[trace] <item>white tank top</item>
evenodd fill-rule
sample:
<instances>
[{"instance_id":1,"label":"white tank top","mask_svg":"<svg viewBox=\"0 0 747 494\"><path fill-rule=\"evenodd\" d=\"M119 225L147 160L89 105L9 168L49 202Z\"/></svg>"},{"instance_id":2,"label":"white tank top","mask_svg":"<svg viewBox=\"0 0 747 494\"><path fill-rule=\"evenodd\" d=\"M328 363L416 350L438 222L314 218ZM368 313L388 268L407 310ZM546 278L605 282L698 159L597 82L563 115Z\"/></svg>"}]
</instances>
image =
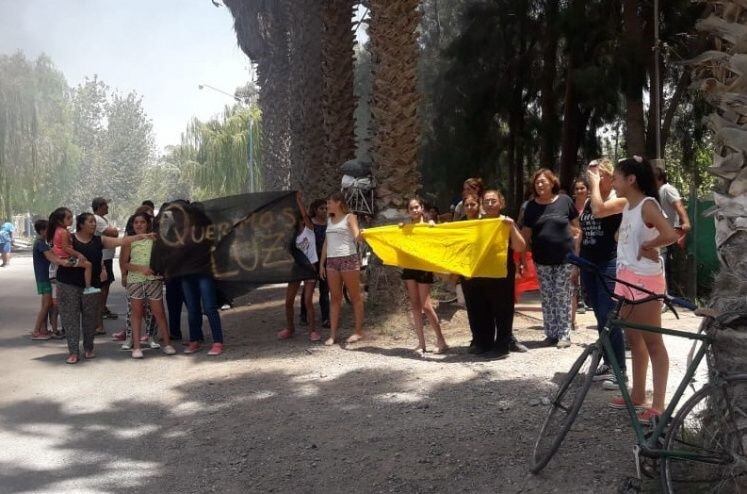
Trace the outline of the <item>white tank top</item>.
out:
<instances>
[{"instance_id":1,"label":"white tank top","mask_svg":"<svg viewBox=\"0 0 747 494\"><path fill-rule=\"evenodd\" d=\"M327 258L343 257L357 254L356 244L348 224L348 218L349 214L346 214L340 222L333 223L331 218L328 218L326 231L327 251Z\"/></svg>"},{"instance_id":2,"label":"white tank top","mask_svg":"<svg viewBox=\"0 0 747 494\"><path fill-rule=\"evenodd\" d=\"M658 275L663 273L663 265L661 259L654 261L644 257L638 258L639 248L642 243L656 238L659 234L656 228L649 228L645 223L642 216L642 208L644 203L652 200L661 211L661 208L656 200L650 197L646 197L635 207L631 209L627 204L624 209L621 223L619 229L617 251L617 268L626 268L639 275Z\"/></svg>"}]
</instances>

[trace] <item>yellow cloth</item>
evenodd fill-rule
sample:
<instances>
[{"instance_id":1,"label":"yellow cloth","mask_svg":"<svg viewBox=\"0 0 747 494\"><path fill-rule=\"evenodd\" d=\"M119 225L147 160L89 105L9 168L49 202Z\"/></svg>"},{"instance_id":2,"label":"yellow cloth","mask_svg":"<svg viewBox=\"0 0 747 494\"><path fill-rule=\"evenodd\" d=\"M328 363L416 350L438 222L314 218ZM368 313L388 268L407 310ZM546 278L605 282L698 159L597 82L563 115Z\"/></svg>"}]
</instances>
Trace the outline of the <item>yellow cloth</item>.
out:
<instances>
[{"instance_id":1,"label":"yellow cloth","mask_svg":"<svg viewBox=\"0 0 747 494\"><path fill-rule=\"evenodd\" d=\"M395 225L366 229L363 233L364 239L384 264L405 268L442 273L453 273L468 277L506 278L507 274L507 260L510 231L509 225L499 218L493 218L440 224L433 226L426 224L410 224L401 228Z\"/></svg>"}]
</instances>

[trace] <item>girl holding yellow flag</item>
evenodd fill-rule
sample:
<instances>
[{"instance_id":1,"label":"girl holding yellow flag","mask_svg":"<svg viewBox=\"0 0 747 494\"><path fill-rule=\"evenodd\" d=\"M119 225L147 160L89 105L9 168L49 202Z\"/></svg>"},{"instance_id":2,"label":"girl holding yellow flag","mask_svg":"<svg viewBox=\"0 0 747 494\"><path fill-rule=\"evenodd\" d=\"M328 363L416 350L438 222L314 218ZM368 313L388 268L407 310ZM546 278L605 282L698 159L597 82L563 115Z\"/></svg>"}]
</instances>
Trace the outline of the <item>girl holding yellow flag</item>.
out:
<instances>
[{"instance_id":1,"label":"girl holding yellow flag","mask_svg":"<svg viewBox=\"0 0 747 494\"><path fill-rule=\"evenodd\" d=\"M434 280L433 272L404 268L402 274L410 302L418 344L415 351L422 356L426 353L426 344L423 329L422 312L426 315L435 333L437 340L435 353L439 354L445 352L448 348L442 333L437 315L431 303L430 292L430 286ZM420 198L411 198L408 203L408 213L412 224L421 224L425 223L423 203ZM432 220L426 223L436 225ZM400 223L400 227L404 227L404 223Z\"/></svg>"}]
</instances>

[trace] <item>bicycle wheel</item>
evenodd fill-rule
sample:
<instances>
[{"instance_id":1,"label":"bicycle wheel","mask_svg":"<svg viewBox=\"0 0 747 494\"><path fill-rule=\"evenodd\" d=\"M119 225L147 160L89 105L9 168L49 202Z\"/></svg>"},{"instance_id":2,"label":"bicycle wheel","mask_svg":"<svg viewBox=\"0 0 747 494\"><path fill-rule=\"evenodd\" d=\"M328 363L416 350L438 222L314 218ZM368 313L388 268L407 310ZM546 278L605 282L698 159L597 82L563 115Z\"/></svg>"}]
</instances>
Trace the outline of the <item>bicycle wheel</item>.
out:
<instances>
[{"instance_id":1,"label":"bicycle wheel","mask_svg":"<svg viewBox=\"0 0 747 494\"><path fill-rule=\"evenodd\" d=\"M661 482L666 493L747 493L747 457L744 452L747 441L747 409L744 405L744 397L747 390L747 374L725 380L723 384L706 386L693 395L682 407L674 419L665 439L665 451L678 451L699 455L700 459L688 459L681 457L662 457L660 461ZM734 397L741 397L741 406L737 401Z\"/></svg>"},{"instance_id":2,"label":"bicycle wheel","mask_svg":"<svg viewBox=\"0 0 747 494\"><path fill-rule=\"evenodd\" d=\"M548 414L540 431L534 447L530 472L537 473L543 469L556 452L574 421L592 383L594 374L601 358L601 351L598 343L587 347L571 368L552 401Z\"/></svg>"}]
</instances>

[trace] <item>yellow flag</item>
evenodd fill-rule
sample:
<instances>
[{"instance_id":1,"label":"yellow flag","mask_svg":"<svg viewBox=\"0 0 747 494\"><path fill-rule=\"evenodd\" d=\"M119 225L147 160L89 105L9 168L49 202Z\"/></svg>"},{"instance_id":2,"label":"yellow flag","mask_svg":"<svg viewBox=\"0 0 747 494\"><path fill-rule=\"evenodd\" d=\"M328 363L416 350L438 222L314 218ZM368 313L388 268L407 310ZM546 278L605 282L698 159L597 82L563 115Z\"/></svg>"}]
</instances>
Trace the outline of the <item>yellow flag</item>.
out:
<instances>
[{"instance_id":1,"label":"yellow flag","mask_svg":"<svg viewBox=\"0 0 747 494\"><path fill-rule=\"evenodd\" d=\"M507 260L510 230L509 225L499 218L444 223L433 226L425 224L411 224L401 228L397 225L365 229L362 236L384 264L439 273L453 273L468 277L506 278L507 274Z\"/></svg>"}]
</instances>

